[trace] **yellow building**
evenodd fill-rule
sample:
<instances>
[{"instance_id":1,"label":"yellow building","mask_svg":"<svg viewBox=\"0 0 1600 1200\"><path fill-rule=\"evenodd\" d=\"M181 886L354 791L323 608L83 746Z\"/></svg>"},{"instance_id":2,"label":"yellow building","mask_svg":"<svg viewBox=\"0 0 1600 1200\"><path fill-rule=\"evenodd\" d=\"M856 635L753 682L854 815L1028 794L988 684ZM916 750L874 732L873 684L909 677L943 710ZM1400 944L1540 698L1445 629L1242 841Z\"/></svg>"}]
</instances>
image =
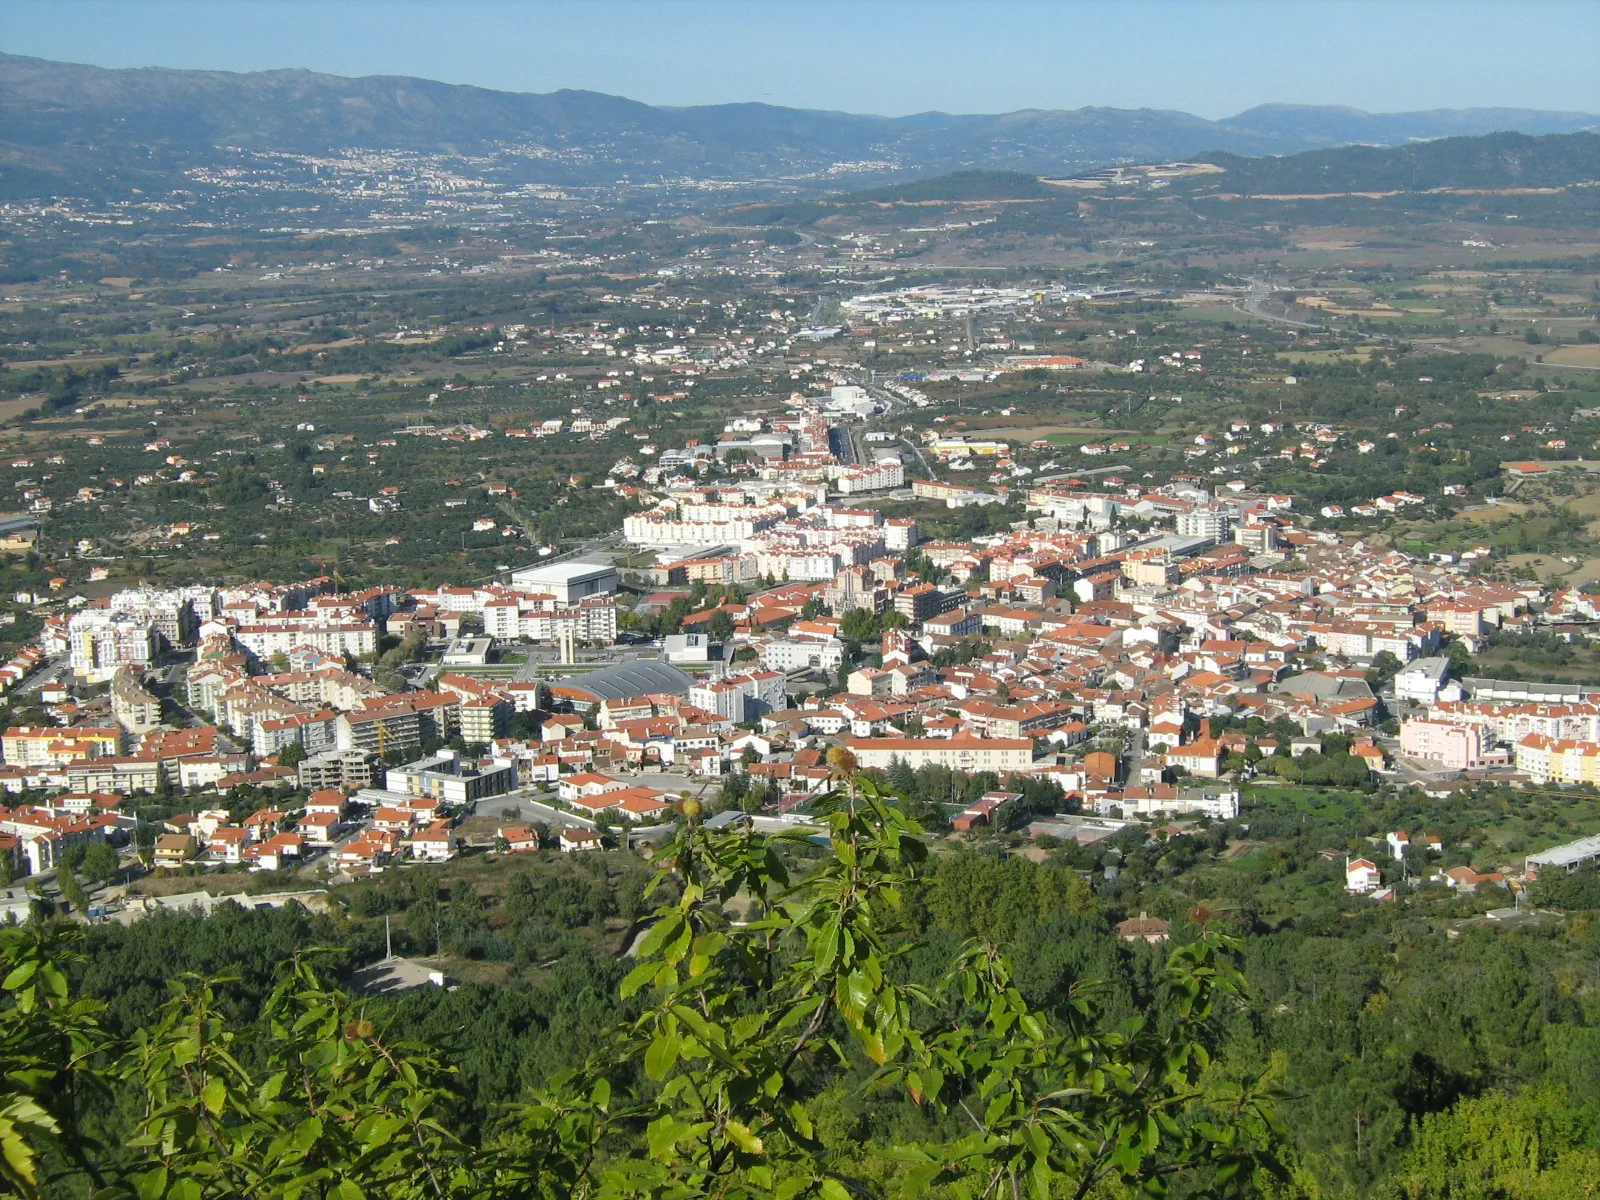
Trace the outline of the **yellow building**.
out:
<instances>
[{"instance_id":1,"label":"yellow building","mask_svg":"<svg viewBox=\"0 0 1600 1200\"><path fill-rule=\"evenodd\" d=\"M1515 745L1515 763L1517 770L1526 774L1537 783L1581 783L1600 784L1600 744L1553 738L1538 734L1528 734Z\"/></svg>"}]
</instances>

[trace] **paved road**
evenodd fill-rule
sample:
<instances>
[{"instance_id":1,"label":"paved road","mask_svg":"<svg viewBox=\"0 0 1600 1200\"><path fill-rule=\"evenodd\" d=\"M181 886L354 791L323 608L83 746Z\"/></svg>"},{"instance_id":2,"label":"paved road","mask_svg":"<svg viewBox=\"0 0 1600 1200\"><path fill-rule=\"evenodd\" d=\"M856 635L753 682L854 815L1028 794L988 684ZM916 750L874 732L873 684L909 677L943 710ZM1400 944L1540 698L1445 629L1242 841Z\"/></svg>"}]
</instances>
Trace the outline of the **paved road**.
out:
<instances>
[{"instance_id":1,"label":"paved road","mask_svg":"<svg viewBox=\"0 0 1600 1200\"><path fill-rule=\"evenodd\" d=\"M69 665L67 655L44 660L38 671L15 690L14 696L22 696L35 693L46 685L69 673Z\"/></svg>"},{"instance_id":2,"label":"paved road","mask_svg":"<svg viewBox=\"0 0 1600 1200\"><path fill-rule=\"evenodd\" d=\"M841 424L830 427L829 435L830 449L841 464L848 465L854 465L856 461L853 440L848 426Z\"/></svg>"},{"instance_id":3,"label":"paved road","mask_svg":"<svg viewBox=\"0 0 1600 1200\"><path fill-rule=\"evenodd\" d=\"M477 801L472 815L514 820L544 823L552 828L573 827L596 829L596 822L536 800L529 793L518 793L507 796L495 797Z\"/></svg>"},{"instance_id":4,"label":"paved road","mask_svg":"<svg viewBox=\"0 0 1600 1200\"><path fill-rule=\"evenodd\" d=\"M1313 322L1297 320L1264 311L1262 306L1275 293L1269 282L1250 278L1250 290L1241 302L1240 308L1249 314L1267 320L1305 328L1324 329L1323 325Z\"/></svg>"}]
</instances>

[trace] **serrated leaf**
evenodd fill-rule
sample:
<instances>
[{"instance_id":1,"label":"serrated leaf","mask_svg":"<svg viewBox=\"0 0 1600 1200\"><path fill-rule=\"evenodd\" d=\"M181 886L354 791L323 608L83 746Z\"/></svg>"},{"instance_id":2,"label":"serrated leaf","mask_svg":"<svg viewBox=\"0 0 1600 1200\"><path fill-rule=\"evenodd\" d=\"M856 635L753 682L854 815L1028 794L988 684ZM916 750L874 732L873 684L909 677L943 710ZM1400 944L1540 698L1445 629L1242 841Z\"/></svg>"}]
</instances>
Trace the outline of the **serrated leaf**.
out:
<instances>
[{"instance_id":1,"label":"serrated leaf","mask_svg":"<svg viewBox=\"0 0 1600 1200\"><path fill-rule=\"evenodd\" d=\"M161 1200L167 1189L168 1172L164 1166L157 1166L152 1170L135 1177L135 1191L140 1200Z\"/></svg>"},{"instance_id":2,"label":"serrated leaf","mask_svg":"<svg viewBox=\"0 0 1600 1200\"><path fill-rule=\"evenodd\" d=\"M742 1151L748 1154L759 1155L764 1153L763 1141L744 1124L738 1121L728 1120L724 1126L724 1130L730 1140Z\"/></svg>"},{"instance_id":3,"label":"serrated leaf","mask_svg":"<svg viewBox=\"0 0 1600 1200\"><path fill-rule=\"evenodd\" d=\"M201 1100L206 1110L214 1116L221 1113L226 1103L227 1091L225 1081L220 1077L214 1076L205 1084L201 1094Z\"/></svg>"},{"instance_id":4,"label":"serrated leaf","mask_svg":"<svg viewBox=\"0 0 1600 1200\"><path fill-rule=\"evenodd\" d=\"M637 954L642 959L647 958L656 953L668 938L676 934L683 926L683 919L676 911L665 915L646 932L638 947Z\"/></svg>"},{"instance_id":5,"label":"serrated leaf","mask_svg":"<svg viewBox=\"0 0 1600 1200\"><path fill-rule=\"evenodd\" d=\"M678 1059L682 1046L682 1038L676 1034L668 1034L655 1039L646 1051L644 1059L646 1074L651 1078L658 1081L664 1080L673 1065Z\"/></svg>"}]
</instances>

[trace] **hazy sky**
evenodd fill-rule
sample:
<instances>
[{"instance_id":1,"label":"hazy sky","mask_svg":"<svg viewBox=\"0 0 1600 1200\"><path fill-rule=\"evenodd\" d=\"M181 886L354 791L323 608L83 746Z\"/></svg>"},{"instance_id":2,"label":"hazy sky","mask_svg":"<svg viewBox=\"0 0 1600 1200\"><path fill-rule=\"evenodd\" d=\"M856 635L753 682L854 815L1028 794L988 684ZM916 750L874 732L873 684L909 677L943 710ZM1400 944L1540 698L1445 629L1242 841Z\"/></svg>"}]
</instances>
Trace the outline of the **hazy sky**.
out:
<instances>
[{"instance_id":1,"label":"hazy sky","mask_svg":"<svg viewBox=\"0 0 1600 1200\"><path fill-rule=\"evenodd\" d=\"M761 0L0 0L0 50L112 67L153 65L241 70L296 66L345 75L402 74L522 92L584 87L662 105L743 101L899 115L921 111L982 112L1087 106L1177 108L1215 119L1264 102L1345 104L1377 112L1476 105L1600 111L1600 0Z\"/></svg>"}]
</instances>

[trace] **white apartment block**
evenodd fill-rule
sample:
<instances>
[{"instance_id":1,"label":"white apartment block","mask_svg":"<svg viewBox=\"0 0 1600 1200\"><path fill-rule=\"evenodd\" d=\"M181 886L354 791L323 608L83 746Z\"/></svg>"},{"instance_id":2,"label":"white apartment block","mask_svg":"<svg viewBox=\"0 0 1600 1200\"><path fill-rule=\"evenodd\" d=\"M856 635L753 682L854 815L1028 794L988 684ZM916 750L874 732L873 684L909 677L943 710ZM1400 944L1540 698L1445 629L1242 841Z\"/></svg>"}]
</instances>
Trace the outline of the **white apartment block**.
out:
<instances>
[{"instance_id":1,"label":"white apartment block","mask_svg":"<svg viewBox=\"0 0 1600 1200\"><path fill-rule=\"evenodd\" d=\"M705 545L733 544L752 537L769 528L782 516L781 512L776 515L753 516L717 521L696 521L645 514L632 515L625 518L623 531L626 541L643 546Z\"/></svg>"},{"instance_id":2,"label":"white apartment block","mask_svg":"<svg viewBox=\"0 0 1600 1200\"><path fill-rule=\"evenodd\" d=\"M1178 515L1176 519L1176 531L1179 536L1210 538L1220 540L1226 537L1232 525L1232 518L1225 510L1212 507L1201 507Z\"/></svg>"},{"instance_id":3,"label":"white apartment block","mask_svg":"<svg viewBox=\"0 0 1600 1200\"><path fill-rule=\"evenodd\" d=\"M267 659L278 654L286 655L295 647L308 646L329 654L358 656L375 653L377 645L377 628L370 620L321 624L309 621L285 619L265 624L241 625L233 631L234 641L258 659Z\"/></svg>"},{"instance_id":4,"label":"white apartment block","mask_svg":"<svg viewBox=\"0 0 1600 1200\"><path fill-rule=\"evenodd\" d=\"M843 642L806 641L786 639L774 639L761 647L762 662L767 669L776 672L786 672L817 668L836 671L843 661Z\"/></svg>"},{"instance_id":5,"label":"white apartment block","mask_svg":"<svg viewBox=\"0 0 1600 1200\"><path fill-rule=\"evenodd\" d=\"M745 721L745 692L738 685L719 681L695 684L686 696L691 705L737 723Z\"/></svg>"},{"instance_id":6,"label":"white apartment block","mask_svg":"<svg viewBox=\"0 0 1600 1200\"><path fill-rule=\"evenodd\" d=\"M201 621L209 619L214 614L216 594L214 589L199 587L160 589L144 586L118 591L108 600L110 610L148 619L159 636L171 647L180 647L192 643Z\"/></svg>"},{"instance_id":7,"label":"white apartment block","mask_svg":"<svg viewBox=\"0 0 1600 1200\"><path fill-rule=\"evenodd\" d=\"M889 551L903 552L916 546L918 542L918 529L916 520L908 518L886 520L883 529L885 545Z\"/></svg>"},{"instance_id":8,"label":"white apartment block","mask_svg":"<svg viewBox=\"0 0 1600 1200\"><path fill-rule=\"evenodd\" d=\"M775 711L785 707L787 700L785 676L776 670L760 670L725 676L721 682L739 687L745 694L745 710L747 718L766 712Z\"/></svg>"},{"instance_id":9,"label":"white apartment block","mask_svg":"<svg viewBox=\"0 0 1600 1200\"><path fill-rule=\"evenodd\" d=\"M153 662L158 652L158 635L152 621L147 617L104 609L86 609L74 614L68 625L69 661L73 672L93 683L107 682L112 679L120 668L131 667L142 670Z\"/></svg>"},{"instance_id":10,"label":"white apartment block","mask_svg":"<svg viewBox=\"0 0 1600 1200\"><path fill-rule=\"evenodd\" d=\"M1008 739L991 739L960 734L947 738L849 738L846 744L863 768L887 769L898 759L915 769L931 764L968 772L982 771L1013 772L1030 770L1033 762L1033 742L1030 738Z\"/></svg>"},{"instance_id":11,"label":"white apartment block","mask_svg":"<svg viewBox=\"0 0 1600 1200\"><path fill-rule=\"evenodd\" d=\"M871 467L849 468L840 471L834 482L839 493L846 495L904 487L904 468L898 457L887 457L877 460Z\"/></svg>"},{"instance_id":12,"label":"white apartment block","mask_svg":"<svg viewBox=\"0 0 1600 1200\"><path fill-rule=\"evenodd\" d=\"M832 551L763 551L756 553L758 575L769 576L778 581L820 581L831 580L842 566L839 554Z\"/></svg>"}]
</instances>

